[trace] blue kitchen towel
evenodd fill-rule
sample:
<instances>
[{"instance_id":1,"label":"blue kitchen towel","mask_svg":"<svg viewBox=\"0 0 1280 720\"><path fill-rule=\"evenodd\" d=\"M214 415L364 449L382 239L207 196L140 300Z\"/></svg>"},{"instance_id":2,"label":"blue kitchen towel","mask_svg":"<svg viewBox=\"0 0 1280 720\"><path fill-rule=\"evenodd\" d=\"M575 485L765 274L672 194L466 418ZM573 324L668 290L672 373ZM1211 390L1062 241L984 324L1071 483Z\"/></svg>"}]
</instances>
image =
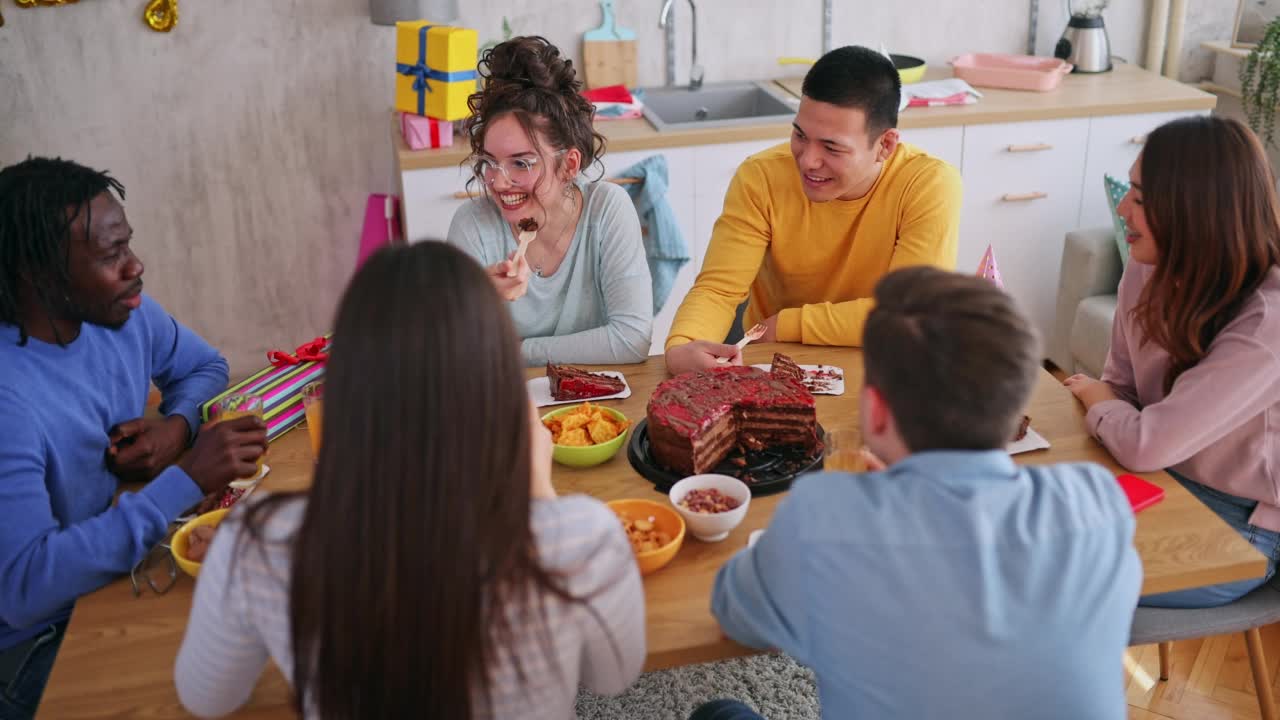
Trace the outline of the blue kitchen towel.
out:
<instances>
[{"instance_id":1,"label":"blue kitchen towel","mask_svg":"<svg viewBox=\"0 0 1280 720\"><path fill-rule=\"evenodd\" d=\"M641 222L645 249L651 275L654 315L661 310L669 296L676 277L683 265L691 260L688 247L678 225L672 208L666 197L668 186L668 170L665 156L653 155L629 167L620 173L618 177L639 178L641 182L623 186L632 198Z\"/></svg>"}]
</instances>

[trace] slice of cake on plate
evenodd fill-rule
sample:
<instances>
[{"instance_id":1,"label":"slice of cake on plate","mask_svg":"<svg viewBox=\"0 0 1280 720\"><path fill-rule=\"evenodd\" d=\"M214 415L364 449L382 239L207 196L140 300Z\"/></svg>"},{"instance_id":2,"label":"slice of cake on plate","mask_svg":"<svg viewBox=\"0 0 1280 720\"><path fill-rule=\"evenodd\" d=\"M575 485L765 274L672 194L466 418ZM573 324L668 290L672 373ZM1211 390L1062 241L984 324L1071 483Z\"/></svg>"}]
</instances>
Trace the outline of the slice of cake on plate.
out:
<instances>
[{"instance_id":1,"label":"slice of cake on plate","mask_svg":"<svg viewBox=\"0 0 1280 720\"><path fill-rule=\"evenodd\" d=\"M548 363L546 371L549 382L551 396L556 401L589 399L622 393L626 386L622 380L612 376L599 373L594 373L570 366Z\"/></svg>"},{"instance_id":2,"label":"slice of cake on plate","mask_svg":"<svg viewBox=\"0 0 1280 720\"><path fill-rule=\"evenodd\" d=\"M804 384L806 379L806 374L804 370L788 356L781 353L776 352L772 359L771 368L771 375L776 378L788 378L794 380L799 383Z\"/></svg>"},{"instance_id":3,"label":"slice of cake on plate","mask_svg":"<svg viewBox=\"0 0 1280 720\"><path fill-rule=\"evenodd\" d=\"M1029 416L1024 415L1021 419L1012 441L1016 442L1024 439L1029 428L1030 419Z\"/></svg>"}]
</instances>

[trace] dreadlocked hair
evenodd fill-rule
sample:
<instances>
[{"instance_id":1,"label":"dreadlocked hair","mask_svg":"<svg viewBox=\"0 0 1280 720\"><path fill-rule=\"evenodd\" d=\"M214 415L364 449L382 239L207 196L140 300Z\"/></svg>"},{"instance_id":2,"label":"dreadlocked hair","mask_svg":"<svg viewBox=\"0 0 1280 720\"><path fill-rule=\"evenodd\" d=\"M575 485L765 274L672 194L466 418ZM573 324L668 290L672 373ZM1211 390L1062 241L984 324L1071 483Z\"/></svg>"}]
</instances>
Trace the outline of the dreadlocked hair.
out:
<instances>
[{"instance_id":1,"label":"dreadlocked hair","mask_svg":"<svg viewBox=\"0 0 1280 720\"><path fill-rule=\"evenodd\" d=\"M82 211L85 215L85 228L91 226L90 201L102 192L112 190L123 201L125 194L124 186L105 171L96 171L69 160L28 156L26 160L0 170L0 323L19 326L19 346L27 344L28 332L20 316L20 288L24 280L31 282L42 305L52 314L54 299L64 294L69 282L68 263L70 243L70 227Z\"/></svg>"}]
</instances>

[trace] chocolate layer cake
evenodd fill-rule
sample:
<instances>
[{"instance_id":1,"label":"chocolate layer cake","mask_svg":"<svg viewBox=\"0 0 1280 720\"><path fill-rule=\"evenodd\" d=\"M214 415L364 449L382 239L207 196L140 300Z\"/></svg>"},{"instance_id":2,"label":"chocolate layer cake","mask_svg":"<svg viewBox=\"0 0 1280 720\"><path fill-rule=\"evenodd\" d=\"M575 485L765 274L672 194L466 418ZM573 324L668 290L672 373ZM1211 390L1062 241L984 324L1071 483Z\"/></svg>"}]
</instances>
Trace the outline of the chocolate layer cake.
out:
<instances>
[{"instance_id":1,"label":"chocolate layer cake","mask_svg":"<svg viewBox=\"0 0 1280 720\"><path fill-rule=\"evenodd\" d=\"M578 368L548 363L546 372L549 380L551 396L555 400L571 400L588 399L621 393L625 388L623 381L612 376L589 372Z\"/></svg>"},{"instance_id":2,"label":"chocolate layer cake","mask_svg":"<svg viewBox=\"0 0 1280 720\"><path fill-rule=\"evenodd\" d=\"M788 356L781 353L775 353L772 360L771 367L771 375L778 378L789 378L804 385L806 378L806 372Z\"/></svg>"},{"instance_id":3,"label":"chocolate layer cake","mask_svg":"<svg viewBox=\"0 0 1280 720\"><path fill-rule=\"evenodd\" d=\"M790 446L812 449L817 446L816 413L813 395L795 380L777 378L758 368L733 366L682 374L659 384L649 401L647 411L649 441L653 458L668 469L687 474L698 474L713 470L737 445L749 450Z\"/></svg>"}]
</instances>

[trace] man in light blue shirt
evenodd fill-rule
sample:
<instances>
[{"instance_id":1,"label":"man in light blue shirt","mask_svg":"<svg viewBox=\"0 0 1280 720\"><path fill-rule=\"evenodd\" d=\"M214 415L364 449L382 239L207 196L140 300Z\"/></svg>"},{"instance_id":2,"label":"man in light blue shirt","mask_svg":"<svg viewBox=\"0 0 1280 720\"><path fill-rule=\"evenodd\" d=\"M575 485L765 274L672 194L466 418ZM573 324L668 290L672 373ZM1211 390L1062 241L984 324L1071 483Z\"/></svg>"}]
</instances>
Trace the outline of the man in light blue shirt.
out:
<instances>
[{"instance_id":1,"label":"man in light blue shirt","mask_svg":"<svg viewBox=\"0 0 1280 720\"><path fill-rule=\"evenodd\" d=\"M824 716L834 718L1011 718L1121 720L1126 717L1122 660L1141 583L1141 565L1132 544L1135 518L1111 472L1091 463L1019 468L1004 450L1035 384L1039 357L1037 337L1009 297L982 279L921 267L894 272L879 283L865 334L866 381L860 399L860 424L867 449L888 466L870 473L820 473L799 479L754 547L739 552L718 573L711 608L727 635L748 646L780 649L816 671ZM732 713L723 705L699 710L698 718L754 717Z\"/></svg>"}]
</instances>

